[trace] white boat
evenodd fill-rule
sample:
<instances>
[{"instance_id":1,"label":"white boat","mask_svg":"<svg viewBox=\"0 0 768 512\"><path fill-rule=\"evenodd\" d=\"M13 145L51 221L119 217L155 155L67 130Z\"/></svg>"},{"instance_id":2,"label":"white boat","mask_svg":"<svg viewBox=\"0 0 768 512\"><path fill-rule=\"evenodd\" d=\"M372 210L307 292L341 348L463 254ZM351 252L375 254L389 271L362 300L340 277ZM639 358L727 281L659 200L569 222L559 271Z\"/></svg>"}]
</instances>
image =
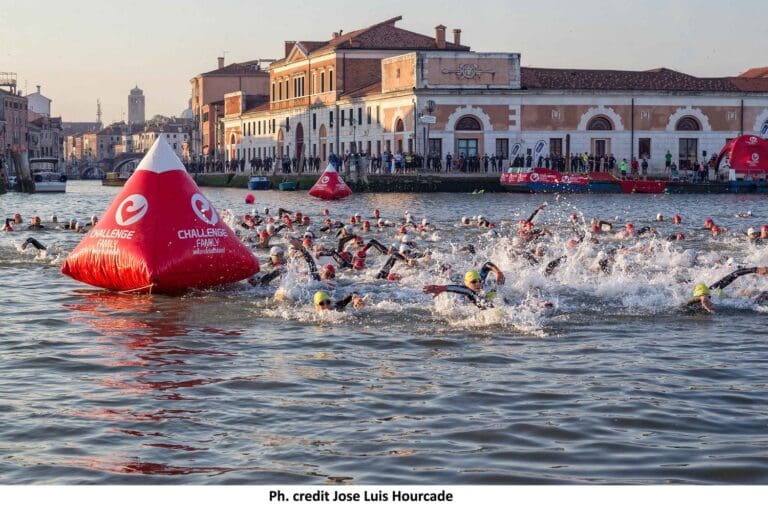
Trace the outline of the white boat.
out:
<instances>
[{"instance_id":1,"label":"white boat","mask_svg":"<svg viewBox=\"0 0 768 512\"><path fill-rule=\"evenodd\" d=\"M67 179L66 175L57 170L58 158L30 158L29 163L33 178L35 187L35 192L40 193L62 193L66 192L66 183Z\"/></svg>"}]
</instances>

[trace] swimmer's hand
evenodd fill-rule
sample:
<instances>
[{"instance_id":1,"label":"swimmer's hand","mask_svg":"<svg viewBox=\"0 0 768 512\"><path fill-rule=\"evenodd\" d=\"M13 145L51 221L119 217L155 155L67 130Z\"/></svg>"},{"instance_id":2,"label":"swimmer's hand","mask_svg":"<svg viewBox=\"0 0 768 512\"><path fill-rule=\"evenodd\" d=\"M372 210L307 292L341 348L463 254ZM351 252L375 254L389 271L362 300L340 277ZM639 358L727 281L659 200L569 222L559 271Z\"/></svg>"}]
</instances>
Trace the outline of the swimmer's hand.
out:
<instances>
[{"instance_id":1,"label":"swimmer's hand","mask_svg":"<svg viewBox=\"0 0 768 512\"><path fill-rule=\"evenodd\" d=\"M426 293L430 294L434 297L435 297L441 293L445 292L446 288L442 285L428 285L423 288L423 292Z\"/></svg>"},{"instance_id":2,"label":"swimmer's hand","mask_svg":"<svg viewBox=\"0 0 768 512\"><path fill-rule=\"evenodd\" d=\"M759 267L756 272L759 275L768 275L768 267Z\"/></svg>"},{"instance_id":3,"label":"swimmer's hand","mask_svg":"<svg viewBox=\"0 0 768 512\"><path fill-rule=\"evenodd\" d=\"M496 281L497 285L504 285L505 283L505 278L504 274L500 271L497 271L496 274Z\"/></svg>"}]
</instances>

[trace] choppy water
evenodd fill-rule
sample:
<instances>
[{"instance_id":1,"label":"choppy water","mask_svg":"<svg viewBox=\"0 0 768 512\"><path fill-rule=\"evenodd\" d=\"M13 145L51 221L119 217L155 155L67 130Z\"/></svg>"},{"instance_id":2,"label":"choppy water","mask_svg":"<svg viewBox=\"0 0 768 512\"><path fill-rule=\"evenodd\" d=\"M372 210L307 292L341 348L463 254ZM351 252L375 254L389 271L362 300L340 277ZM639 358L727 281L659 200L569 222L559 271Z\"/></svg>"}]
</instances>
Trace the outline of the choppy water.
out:
<instances>
[{"instance_id":1,"label":"choppy water","mask_svg":"<svg viewBox=\"0 0 768 512\"><path fill-rule=\"evenodd\" d=\"M712 282L740 265L768 265L768 245L754 247L744 241L743 231L768 222L766 199L758 196L552 196L537 223L553 230L543 262L568 252L569 260L551 277L513 253L512 227L544 198L524 195L359 195L342 203L320 203L303 193L257 192L257 207L300 209L316 218L325 205L336 219L378 207L386 218L395 219L407 208L419 221L424 214L442 230L417 242L435 250L435 262L452 264L460 273L490 259L505 270L507 304L484 312L444 295L435 300L420 291L425 284L448 282L428 265L413 269L395 268L404 278L399 282L377 282L373 277L384 257L369 256L369 271L339 279L337 295L354 288L366 296L368 308L320 315L308 305L313 291L296 264L281 285L293 301L274 303L271 291L242 286L173 298L113 294L91 288L59 274L61 259L78 243L79 235L61 231L35 233L39 240L62 251L58 257L18 248L29 232L0 233L0 484L148 483L283 484L350 483L364 484L615 483L768 483L768 309L755 305L748 297L768 289L768 278L743 277L728 289L730 297L716 298L717 316L690 315L679 309L696 281ZM611 275L592 271L597 251L623 242L609 241L567 252L566 216L571 212L675 231L670 224L653 224L655 213L684 216L685 242L646 239L617 257ZM117 190L87 182L70 182L66 196L0 195L0 214L85 219L104 210ZM478 230L454 226L460 217L482 214L500 224L501 238L487 238ZM205 189L215 206L246 214L242 190ZM706 215L732 230L717 241L698 228ZM469 241L479 249L474 257L456 250ZM393 240L393 230L373 235L387 244ZM554 312L537 307L541 298L555 303ZM752 219L736 218L735 212L752 210Z\"/></svg>"}]
</instances>

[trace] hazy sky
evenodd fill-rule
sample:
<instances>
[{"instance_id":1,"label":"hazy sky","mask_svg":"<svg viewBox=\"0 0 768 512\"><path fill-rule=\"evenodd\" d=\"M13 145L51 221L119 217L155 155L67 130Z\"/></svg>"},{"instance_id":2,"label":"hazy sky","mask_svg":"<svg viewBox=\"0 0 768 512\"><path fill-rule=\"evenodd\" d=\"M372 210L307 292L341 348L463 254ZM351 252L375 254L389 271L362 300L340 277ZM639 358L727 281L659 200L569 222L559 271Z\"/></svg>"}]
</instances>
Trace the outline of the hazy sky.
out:
<instances>
[{"instance_id":1,"label":"hazy sky","mask_svg":"<svg viewBox=\"0 0 768 512\"><path fill-rule=\"evenodd\" d=\"M216 57L226 52L227 63L258 58L282 58L283 40L328 40L332 32L341 29L348 32L401 14L400 27L432 36L437 24L447 25L449 39L453 28L462 28L462 42L477 51L521 52L523 66L629 69L647 69L664 66L699 76L735 75L751 67L768 66L768 4L763 0L736 0L729 2L704 0L580 1L443 0L437 1L391 0L238 1L234 0L133 0L118 2L108 0L0 0L0 71L18 72L20 87L32 93L38 84L43 86L43 94L53 99L53 115L62 115L65 121L95 121L97 97L101 99L105 123L126 117L128 92L137 83L145 92L147 118L155 114L177 115L186 107L190 94L189 78L216 67Z\"/></svg>"}]
</instances>

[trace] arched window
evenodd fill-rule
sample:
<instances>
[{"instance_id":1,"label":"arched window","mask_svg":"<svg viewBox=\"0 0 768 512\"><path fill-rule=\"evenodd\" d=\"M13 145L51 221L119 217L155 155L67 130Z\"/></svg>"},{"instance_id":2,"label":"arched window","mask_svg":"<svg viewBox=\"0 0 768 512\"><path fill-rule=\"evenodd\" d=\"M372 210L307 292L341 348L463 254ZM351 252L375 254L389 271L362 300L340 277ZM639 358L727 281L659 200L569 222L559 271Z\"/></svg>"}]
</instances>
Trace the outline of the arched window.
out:
<instances>
[{"instance_id":1,"label":"arched window","mask_svg":"<svg viewBox=\"0 0 768 512\"><path fill-rule=\"evenodd\" d=\"M700 131L701 127L699 123L695 118L687 116L682 118L677 122L676 127L676 131Z\"/></svg>"},{"instance_id":2,"label":"arched window","mask_svg":"<svg viewBox=\"0 0 768 512\"><path fill-rule=\"evenodd\" d=\"M235 140L235 134L233 133L232 135L231 133L230 144L234 145L236 141Z\"/></svg>"},{"instance_id":3,"label":"arched window","mask_svg":"<svg viewBox=\"0 0 768 512\"><path fill-rule=\"evenodd\" d=\"M458 120L455 126L455 130L460 131L481 131L482 129L480 122L475 118L471 116L464 116Z\"/></svg>"},{"instance_id":4,"label":"arched window","mask_svg":"<svg viewBox=\"0 0 768 512\"><path fill-rule=\"evenodd\" d=\"M402 119L398 119L396 122L395 127L395 132L401 132L405 131L404 124Z\"/></svg>"},{"instance_id":5,"label":"arched window","mask_svg":"<svg viewBox=\"0 0 768 512\"><path fill-rule=\"evenodd\" d=\"M587 130L594 131L608 131L613 130L613 126L610 119L606 117L602 116L596 116L591 119L587 125Z\"/></svg>"}]
</instances>

